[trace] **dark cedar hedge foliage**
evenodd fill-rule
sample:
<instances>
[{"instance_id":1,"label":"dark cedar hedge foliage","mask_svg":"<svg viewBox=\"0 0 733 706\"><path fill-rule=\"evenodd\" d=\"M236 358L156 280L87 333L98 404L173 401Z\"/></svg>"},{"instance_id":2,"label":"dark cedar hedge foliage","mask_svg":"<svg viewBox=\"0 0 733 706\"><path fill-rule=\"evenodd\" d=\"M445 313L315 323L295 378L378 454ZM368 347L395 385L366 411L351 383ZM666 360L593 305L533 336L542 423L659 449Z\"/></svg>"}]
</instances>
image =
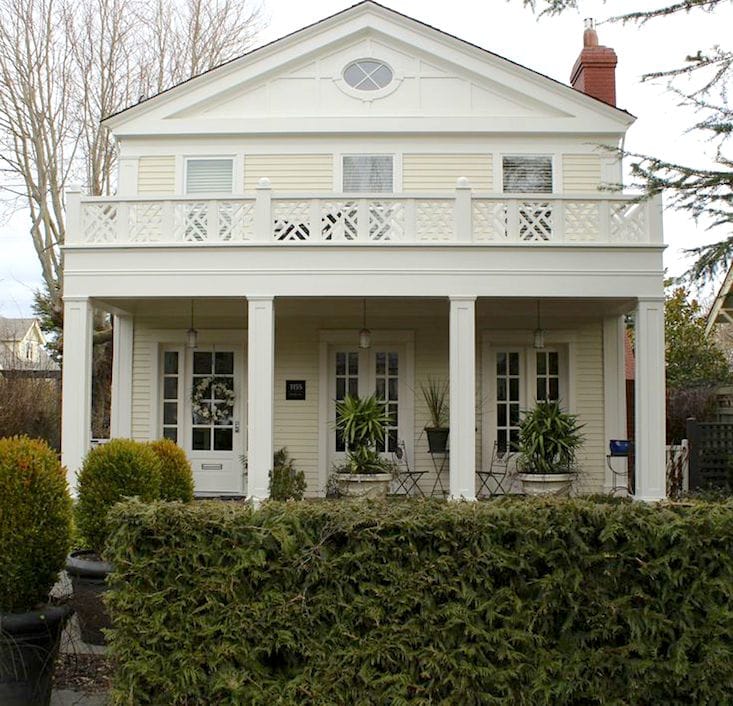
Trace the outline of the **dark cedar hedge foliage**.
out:
<instances>
[{"instance_id":1,"label":"dark cedar hedge foliage","mask_svg":"<svg viewBox=\"0 0 733 706\"><path fill-rule=\"evenodd\" d=\"M118 665L114 695L117 704L397 704L697 705L733 703L733 504L657 507L577 500L569 501L507 501L489 504L396 503L361 506L345 503L271 503L254 513L242 505L203 503L192 506L128 503L114 509L110 557L117 567L109 600L115 627L110 649Z\"/></svg>"}]
</instances>

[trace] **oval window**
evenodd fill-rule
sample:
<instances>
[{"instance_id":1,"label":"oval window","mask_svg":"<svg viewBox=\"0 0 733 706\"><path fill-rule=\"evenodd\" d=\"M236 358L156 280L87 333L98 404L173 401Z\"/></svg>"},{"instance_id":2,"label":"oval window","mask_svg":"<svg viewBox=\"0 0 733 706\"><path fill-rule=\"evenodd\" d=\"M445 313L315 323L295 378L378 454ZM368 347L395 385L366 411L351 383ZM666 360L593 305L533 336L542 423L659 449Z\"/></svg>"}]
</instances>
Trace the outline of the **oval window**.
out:
<instances>
[{"instance_id":1,"label":"oval window","mask_svg":"<svg viewBox=\"0 0 733 706\"><path fill-rule=\"evenodd\" d=\"M366 59L352 62L345 69L343 75L345 81L348 85L356 90L373 91L384 88L391 83L393 76L392 70L385 64L376 60Z\"/></svg>"}]
</instances>

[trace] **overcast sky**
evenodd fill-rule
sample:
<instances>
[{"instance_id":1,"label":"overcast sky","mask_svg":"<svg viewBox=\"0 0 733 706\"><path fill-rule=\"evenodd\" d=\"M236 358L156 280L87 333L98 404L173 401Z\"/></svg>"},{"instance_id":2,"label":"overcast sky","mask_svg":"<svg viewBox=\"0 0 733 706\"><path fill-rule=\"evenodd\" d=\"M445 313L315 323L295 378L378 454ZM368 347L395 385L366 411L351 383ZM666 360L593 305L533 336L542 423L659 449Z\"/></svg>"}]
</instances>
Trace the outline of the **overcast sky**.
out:
<instances>
[{"instance_id":1,"label":"overcast sky","mask_svg":"<svg viewBox=\"0 0 733 706\"><path fill-rule=\"evenodd\" d=\"M685 56L715 44L728 45L733 25L733 3L723 3L712 15L697 13L650 22L646 26L607 24L602 21L614 14L644 6L651 8L667 3L660 2L615 0L605 3L595 0L579 0L579 10L567 12L556 18L538 18L522 7L520 0L483 0L385 0L385 5L566 83L573 64L582 46L583 17L595 17L600 43L614 48L619 56L617 72L617 104L639 118L628 132L626 147L631 151L655 154L668 160L710 165L710 147L697 136L683 134L693 119L691 113L676 106L677 101L660 86L639 83L641 73L679 65ZM20 212L0 225L0 316L28 316L31 312L32 291L40 286L40 269L27 232L28 213ZM270 0L265 7L270 25L261 33L258 44L270 41L354 4L340 0ZM664 220L667 249L665 262L670 274L679 274L687 266L680 253L683 248L722 238L724 233L708 233L692 221L678 214L666 211Z\"/></svg>"}]
</instances>

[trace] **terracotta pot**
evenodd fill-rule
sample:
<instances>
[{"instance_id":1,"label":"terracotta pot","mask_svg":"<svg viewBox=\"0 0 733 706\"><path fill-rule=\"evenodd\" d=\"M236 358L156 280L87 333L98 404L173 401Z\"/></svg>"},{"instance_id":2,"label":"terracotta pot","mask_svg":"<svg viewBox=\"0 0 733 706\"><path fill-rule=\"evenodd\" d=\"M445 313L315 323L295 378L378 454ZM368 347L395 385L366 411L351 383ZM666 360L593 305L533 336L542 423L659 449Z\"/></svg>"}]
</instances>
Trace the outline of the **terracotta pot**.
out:
<instances>
[{"instance_id":1,"label":"terracotta pot","mask_svg":"<svg viewBox=\"0 0 733 706\"><path fill-rule=\"evenodd\" d=\"M338 473L336 476L338 489L341 496L349 498L361 500L385 498L388 494L392 479L392 475L388 473L372 474L358 474Z\"/></svg>"},{"instance_id":2,"label":"terracotta pot","mask_svg":"<svg viewBox=\"0 0 733 706\"><path fill-rule=\"evenodd\" d=\"M574 474L568 473L546 474L520 473L517 475L522 484L523 492L529 496L547 496L551 495L568 496L574 478Z\"/></svg>"},{"instance_id":3,"label":"terracotta pot","mask_svg":"<svg viewBox=\"0 0 733 706\"><path fill-rule=\"evenodd\" d=\"M71 579L73 588L73 597L71 603L77 613L82 640L88 644L97 645L106 645L106 639L102 630L111 627L110 619L103 601L103 596L106 590L106 577L113 569L112 565L98 559L97 555L89 551L78 551L71 554L67 559L66 570Z\"/></svg>"},{"instance_id":4,"label":"terracotta pot","mask_svg":"<svg viewBox=\"0 0 733 706\"><path fill-rule=\"evenodd\" d=\"M23 613L0 613L0 703L4 706L48 706L51 696L52 674L64 625L73 612L70 606L50 606L40 610Z\"/></svg>"}]
</instances>

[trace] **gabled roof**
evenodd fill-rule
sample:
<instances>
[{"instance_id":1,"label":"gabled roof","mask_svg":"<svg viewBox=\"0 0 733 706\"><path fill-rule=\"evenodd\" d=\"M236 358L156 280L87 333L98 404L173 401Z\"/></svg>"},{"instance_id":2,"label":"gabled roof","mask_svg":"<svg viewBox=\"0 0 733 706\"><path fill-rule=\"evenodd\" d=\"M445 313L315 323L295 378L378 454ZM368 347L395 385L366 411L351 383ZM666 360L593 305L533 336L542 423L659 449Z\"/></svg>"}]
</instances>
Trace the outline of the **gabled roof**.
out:
<instances>
[{"instance_id":1,"label":"gabled roof","mask_svg":"<svg viewBox=\"0 0 733 706\"><path fill-rule=\"evenodd\" d=\"M733 293L730 291L733 286L733 263L729 269L715 299L707 318L706 329L706 333L710 333L715 324L733 324Z\"/></svg>"},{"instance_id":2,"label":"gabled roof","mask_svg":"<svg viewBox=\"0 0 733 706\"><path fill-rule=\"evenodd\" d=\"M27 335L31 328L38 325L36 318L10 318L0 317L0 341L20 341Z\"/></svg>"},{"instance_id":3,"label":"gabled roof","mask_svg":"<svg viewBox=\"0 0 733 706\"><path fill-rule=\"evenodd\" d=\"M319 48L328 49L371 30L377 34L395 30L388 38L403 41L403 45L438 59L453 60L452 65L465 69L466 76L476 76L477 81L488 80L489 89L496 88L496 94L510 102L525 103L524 107L535 105L557 108L555 117L571 117L568 106L573 106L586 115L596 116L599 123L599 132L623 132L634 119L631 114L580 92L562 83L487 50L370 0L364 1L258 48L105 118L105 124L119 134L150 134L147 129L155 120L169 128L177 118L190 118L194 107L208 106L244 86L251 86L278 71L293 66L299 57L305 60ZM485 74L489 69L506 79L493 84ZM145 117L146 128L130 125ZM224 123L220 123L217 132L226 131ZM454 54L449 58L443 49L447 49ZM191 123L191 131L196 133L196 125ZM311 107L305 103L302 107L304 111Z\"/></svg>"}]
</instances>

